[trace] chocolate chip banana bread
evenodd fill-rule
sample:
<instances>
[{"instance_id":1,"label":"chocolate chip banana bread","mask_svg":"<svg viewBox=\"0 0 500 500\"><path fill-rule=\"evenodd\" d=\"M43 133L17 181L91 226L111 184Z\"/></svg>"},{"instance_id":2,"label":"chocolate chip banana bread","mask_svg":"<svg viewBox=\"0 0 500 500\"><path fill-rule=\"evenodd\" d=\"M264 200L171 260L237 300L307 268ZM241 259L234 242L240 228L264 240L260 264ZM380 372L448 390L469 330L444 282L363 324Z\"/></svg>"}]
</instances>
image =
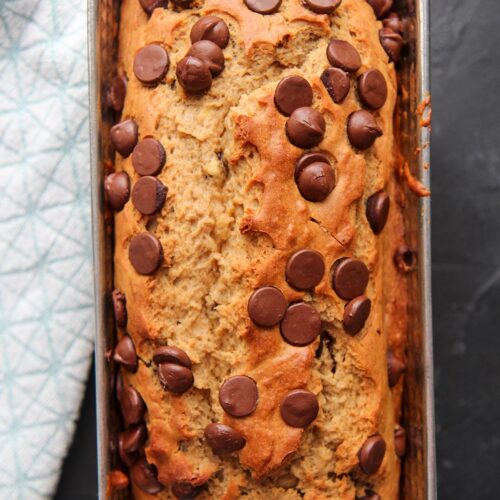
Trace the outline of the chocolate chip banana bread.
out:
<instances>
[{"instance_id":1,"label":"chocolate chip banana bread","mask_svg":"<svg viewBox=\"0 0 500 500\"><path fill-rule=\"evenodd\" d=\"M397 91L395 65L403 44L401 19L391 11L391 0L121 0L118 74L108 88L108 101L119 117L110 134L116 151L115 172L105 179L106 199L115 213L115 289L112 295L118 338L112 357L118 373L115 388L123 426L115 445L135 498L268 499L396 499L406 434L399 425L407 318L406 265L413 255L404 244L403 199L395 173L397 153L393 120Z\"/></svg>"}]
</instances>

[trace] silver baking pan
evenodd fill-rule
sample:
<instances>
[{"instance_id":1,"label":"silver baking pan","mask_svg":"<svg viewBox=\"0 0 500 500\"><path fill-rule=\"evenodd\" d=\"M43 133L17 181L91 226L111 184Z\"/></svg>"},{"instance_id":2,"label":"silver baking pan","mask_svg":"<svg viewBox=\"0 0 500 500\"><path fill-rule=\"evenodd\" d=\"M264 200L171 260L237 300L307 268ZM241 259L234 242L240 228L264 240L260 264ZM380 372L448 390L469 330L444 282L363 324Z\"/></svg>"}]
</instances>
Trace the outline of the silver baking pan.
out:
<instances>
[{"instance_id":1,"label":"silver baking pan","mask_svg":"<svg viewBox=\"0 0 500 500\"><path fill-rule=\"evenodd\" d=\"M116 465L110 437L115 435L117 419L111 393L112 374L105 358L106 351L113 345L114 329L108 294L112 289L112 256L111 219L103 204L102 186L103 176L112 163L112 151L109 145L108 133L113 118L101 103L105 84L114 75L118 41L119 0L88 0L91 165L96 341L95 357L98 441L98 464L99 498L106 498L108 474ZM420 198L408 193L406 205L406 225L409 235L409 244L418 251L418 271L411 274L410 320L408 354L408 368L405 380L403 419L409 438L409 452L404 460L401 484L401 498L405 500L436 500L435 445L431 297L430 201L428 197ZM430 94L429 57L429 0L399 0L395 5L409 20L410 41L401 62L399 75L401 86L399 111L400 149L409 166L411 172L424 186L429 187L430 127L422 126L422 104Z\"/></svg>"}]
</instances>

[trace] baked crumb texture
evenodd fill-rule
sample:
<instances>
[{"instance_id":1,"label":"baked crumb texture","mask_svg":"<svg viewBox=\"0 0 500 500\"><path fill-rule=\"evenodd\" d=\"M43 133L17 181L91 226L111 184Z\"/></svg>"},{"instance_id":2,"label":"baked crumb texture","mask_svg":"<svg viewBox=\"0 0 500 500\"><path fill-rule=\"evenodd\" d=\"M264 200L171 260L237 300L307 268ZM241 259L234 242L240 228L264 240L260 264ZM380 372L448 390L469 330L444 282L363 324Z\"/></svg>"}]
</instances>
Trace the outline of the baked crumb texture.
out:
<instances>
[{"instance_id":1,"label":"baked crumb texture","mask_svg":"<svg viewBox=\"0 0 500 500\"><path fill-rule=\"evenodd\" d=\"M394 436L400 416L403 364L393 367L394 388L389 387L387 353L404 364L407 306L405 273L392 257L404 243L402 196L394 175L396 152L393 124L397 85L394 63L380 42L390 34L373 12L391 2L307 0L195 0L190 2L122 0L118 73L128 80L120 121L133 120L138 128L130 127L114 141L125 155L116 152L115 171L128 173L105 188L115 201L115 277L118 339L123 339L113 353L123 378L118 384L124 420L120 446L135 498L266 499L397 499L400 468ZM223 27L200 26L194 39L213 38L223 54L223 68L215 47L192 49L191 31L194 23L209 15L222 19L229 29L228 42ZM321 152L314 163L327 173L325 185L312 170L305 178L296 175L296 162L306 153ZM308 103L307 84L289 82L275 100L277 85L287 76L300 76L312 87L312 102ZM371 199L371 224L367 217L367 200L381 190L390 197L390 211L384 226L384 199ZM290 111L296 96L313 110L286 117L275 105ZM249 308L249 297L261 287L274 287L277 296L266 296ZM349 43L359 55L359 68L342 46L327 48L332 39ZM345 257L365 265L345 267L335 286L335 270ZM350 114L363 109L373 118L358 116L361 122L348 134ZM221 386L232 376L248 376L254 384L237 381L220 393ZM137 52L153 43L168 54L153 51L137 61ZM332 66L342 71L330 74L330 92L323 72ZM302 260L288 261L296 252L311 249ZM358 78L369 70L378 70L375 80ZM381 96L380 74L386 85L386 97ZM218 435L221 428L230 434L226 441ZM206 431L211 423L228 425ZM165 346L180 348L172 354Z\"/></svg>"}]
</instances>

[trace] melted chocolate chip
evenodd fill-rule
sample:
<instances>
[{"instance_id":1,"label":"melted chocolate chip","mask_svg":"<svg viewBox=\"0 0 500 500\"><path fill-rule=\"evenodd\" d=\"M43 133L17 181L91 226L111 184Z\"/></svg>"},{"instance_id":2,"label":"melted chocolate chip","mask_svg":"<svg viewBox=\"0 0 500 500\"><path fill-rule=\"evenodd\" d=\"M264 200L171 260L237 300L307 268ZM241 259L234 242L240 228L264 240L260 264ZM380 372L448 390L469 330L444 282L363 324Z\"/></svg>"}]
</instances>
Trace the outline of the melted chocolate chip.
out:
<instances>
[{"instance_id":1,"label":"melted chocolate chip","mask_svg":"<svg viewBox=\"0 0 500 500\"><path fill-rule=\"evenodd\" d=\"M162 46L155 44L151 44L143 47L136 53L133 65L133 70L136 77L145 85L155 85L161 82L167 73L169 68L169 57L167 52Z\"/></svg>"},{"instance_id":2,"label":"melted chocolate chip","mask_svg":"<svg viewBox=\"0 0 500 500\"><path fill-rule=\"evenodd\" d=\"M166 8L167 6L168 1L166 0L139 0L141 6L148 16L150 16L156 8Z\"/></svg>"},{"instance_id":3,"label":"melted chocolate chip","mask_svg":"<svg viewBox=\"0 0 500 500\"><path fill-rule=\"evenodd\" d=\"M350 81L349 76L346 72L339 68L330 67L324 70L320 78L333 101L338 104L342 102L348 95L350 88Z\"/></svg>"},{"instance_id":4,"label":"melted chocolate chip","mask_svg":"<svg viewBox=\"0 0 500 500\"><path fill-rule=\"evenodd\" d=\"M155 466L147 462L145 458L139 458L130 469L130 476L133 483L139 488L146 493L153 495L158 493L164 489L164 486L157 480L157 471Z\"/></svg>"},{"instance_id":5,"label":"melted chocolate chip","mask_svg":"<svg viewBox=\"0 0 500 500\"><path fill-rule=\"evenodd\" d=\"M335 176L332 168L330 164L326 162L314 162L303 166L301 168L296 176L296 182L299 190L302 196L309 201L316 202L320 202L326 199L335 186Z\"/></svg>"},{"instance_id":6,"label":"melted chocolate chip","mask_svg":"<svg viewBox=\"0 0 500 500\"><path fill-rule=\"evenodd\" d=\"M398 270L404 273L407 273L415 269L416 261L416 252L409 247L405 244L400 244L397 248L394 255L393 260Z\"/></svg>"},{"instance_id":7,"label":"melted chocolate chip","mask_svg":"<svg viewBox=\"0 0 500 500\"><path fill-rule=\"evenodd\" d=\"M283 337L286 342L292 345L299 346L304 346L312 343L321 332L321 319L320 315L314 307L303 302L299 302L292 305L288 308L280 326L280 330Z\"/></svg>"},{"instance_id":8,"label":"melted chocolate chip","mask_svg":"<svg viewBox=\"0 0 500 500\"><path fill-rule=\"evenodd\" d=\"M119 391L119 398L120 406L125 424L127 426L139 424L143 420L146 410L146 406L140 394L131 386L124 383L122 378L121 387Z\"/></svg>"},{"instance_id":9,"label":"melted chocolate chip","mask_svg":"<svg viewBox=\"0 0 500 500\"><path fill-rule=\"evenodd\" d=\"M304 5L310 10L316 13L321 14L329 14L334 12L340 5L342 0L304 0Z\"/></svg>"},{"instance_id":10,"label":"melted chocolate chip","mask_svg":"<svg viewBox=\"0 0 500 500\"><path fill-rule=\"evenodd\" d=\"M129 258L132 265L139 274L146 275L154 274L160 266L163 260L163 249L158 239L150 233L140 233L133 236L129 245Z\"/></svg>"},{"instance_id":11,"label":"melted chocolate chip","mask_svg":"<svg viewBox=\"0 0 500 500\"><path fill-rule=\"evenodd\" d=\"M286 131L288 138L292 144L299 148L306 149L316 146L322 141L324 136L326 125L325 121L321 113L313 108L309 107L302 107L294 110L286 124Z\"/></svg>"},{"instance_id":12,"label":"melted chocolate chip","mask_svg":"<svg viewBox=\"0 0 500 500\"><path fill-rule=\"evenodd\" d=\"M247 7L251 10L260 14L272 14L276 12L279 8L281 4L281 0L244 0Z\"/></svg>"},{"instance_id":13,"label":"melted chocolate chip","mask_svg":"<svg viewBox=\"0 0 500 500\"><path fill-rule=\"evenodd\" d=\"M125 100L127 87L127 79L123 76L115 76L109 83L106 89L106 94L105 92L107 106L117 112L120 112L123 108Z\"/></svg>"},{"instance_id":14,"label":"melted chocolate chip","mask_svg":"<svg viewBox=\"0 0 500 500\"><path fill-rule=\"evenodd\" d=\"M382 131L375 118L370 112L363 110L359 110L354 112L349 116L347 126L347 133L351 144L356 148L363 150L371 147L377 138L383 135Z\"/></svg>"},{"instance_id":15,"label":"melted chocolate chip","mask_svg":"<svg viewBox=\"0 0 500 500\"><path fill-rule=\"evenodd\" d=\"M257 325L261 327L268 328L273 326L279 323L283 317L286 311L287 303L284 295L278 288L271 286L265 286L257 289L253 292L248 302L247 310L251 320Z\"/></svg>"},{"instance_id":16,"label":"melted chocolate chip","mask_svg":"<svg viewBox=\"0 0 500 500\"><path fill-rule=\"evenodd\" d=\"M113 357L114 361L122 365L124 368L133 373L137 372L138 365L138 361L135 346L130 336L127 334L120 339L115 348L114 356Z\"/></svg>"},{"instance_id":17,"label":"melted chocolate chip","mask_svg":"<svg viewBox=\"0 0 500 500\"><path fill-rule=\"evenodd\" d=\"M132 154L132 164L137 173L142 176L154 176L158 174L164 166L166 159L166 154L165 150L160 142L153 138L148 137L141 140L135 147Z\"/></svg>"},{"instance_id":18,"label":"melted chocolate chip","mask_svg":"<svg viewBox=\"0 0 500 500\"><path fill-rule=\"evenodd\" d=\"M118 327L125 327L127 323L126 297L120 290L116 289L112 291L112 301L115 321Z\"/></svg>"},{"instance_id":19,"label":"melted chocolate chip","mask_svg":"<svg viewBox=\"0 0 500 500\"><path fill-rule=\"evenodd\" d=\"M163 388L175 394L183 394L191 388L194 382L194 379L192 371L184 366L178 364L168 363L160 363L158 366L158 374L161 385L162 384Z\"/></svg>"},{"instance_id":20,"label":"melted chocolate chip","mask_svg":"<svg viewBox=\"0 0 500 500\"><path fill-rule=\"evenodd\" d=\"M367 201L366 210L366 217L374 234L379 234L385 226L388 217L390 205L390 201L389 197L385 191L381 190L370 196Z\"/></svg>"},{"instance_id":21,"label":"melted chocolate chip","mask_svg":"<svg viewBox=\"0 0 500 500\"><path fill-rule=\"evenodd\" d=\"M113 126L110 130L110 135L111 141L116 151L124 157L128 157L136 145L138 140L138 128L136 122L131 119L127 119Z\"/></svg>"},{"instance_id":22,"label":"melted chocolate chip","mask_svg":"<svg viewBox=\"0 0 500 500\"><path fill-rule=\"evenodd\" d=\"M193 1L194 0L171 0L173 4L181 8L186 8L190 7Z\"/></svg>"},{"instance_id":23,"label":"melted chocolate chip","mask_svg":"<svg viewBox=\"0 0 500 500\"><path fill-rule=\"evenodd\" d=\"M383 438L378 434L377 434L367 439L361 448L358 453L359 465L364 473L370 475L375 473L379 468L382 463L386 449L386 444Z\"/></svg>"},{"instance_id":24,"label":"melted chocolate chip","mask_svg":"<svg viewBox=\"0 0 500 500\"><path fill-rule=\"evenodd\" d=\"M120 457L124 464L130 467L135 461L137 457L139 449L143 446L147 438L147 430L145 424L141 424L120 433L118 439L118 450Z\"/></svg>"},{"instance_id":25,"label":"melted chocolate chip","mask_svg":"<svg viewBox=\"0 0 500 500\"><path fill-rule=\"evenodd\" d=\"M313 99L313 91L311 86L307 80L299 76L294 75L283 78L279 83L276 88L274 96L274 101L277 108L280 112L286 116L290 116L295 110L302 107L311 106Z\"/></svg>"},{"instance_id":26,"label":"melted chocolate chip","mask_svg":"<svg viewBox=\"0 0 500 500\"><path fill-rule=\"evenodd\" d=\"M365 106L375 110L380 109L386 102L388 91L386 82L384 77L380 71L376 69L370 69L358 77L358 94L361 101Z\"/></svg>"},{"instance_id":27,"label":"melted chocolate chip","mask_svg":"<svg viewBox=\"0 0 500 500\"><path fill-rule=\"evenodd\" d=\"M403 39L400 34L395 32L391 28L383 27L379 32L379 36L380 42L385 51L388 55L392 61L397 62L399 59L401 51L403 44Z\"/></svg>"},{"instance_id":28,"label":"melted chocolate chip","mask_svg":"<svg viewBox=\"0 0 500 500\"><path fill-rule=\"evenodd\" d=\"M191 369L192 365L191 361L189 357L186 352L181 349L174 346L161 346L154 351L153 358L153 362L158 365L162 363L166 363L175 364Z\"/></svg>"},{"instance_id":29,"label":"melted chocolate chip","mask_svg":"<svg viewBox=\"0 0 500 500\"><path fill-rule=\"evenodd\" d=\"M286 279L289 284L296 289L301 290L309 290L318 285L324 275L325 267L323 256L315 250L304 249L296 252L289 258L286 268Z\"/></svg>"},{"instance_id":30,"label":"melted chocolate chip","mask_svg":"<svg viewBox=\"0 0 500 500\"><path fill-rule=\"evenodd\" d=\"M229 41L229 30L227 24L221 18L214 16L206 16L199 19L193 26L190 33L190 39L193 44L201 40L209 40L216 44L222 49L226 47Z\"/></svg>"},{"instance_id":31,"label":"melted chocolate chip","mask_svg":"<svg viewBox=\"0 0 500 500\"><path fill-rule=\"evenodd\" d=\"M392 7L393 3L393 0L367 0L367 1L372 7L377 18L379 19L383 17Z\"/></svg>"},{"instance_id":32,"label":"melted chocolate chip","mask_svg":"<svg viewBox=\"0 0 500 500\"><path fill-rule=\"evenodd\" d=\"M331 65L350 73L355 72L361 67L361 59L357 50L348 42L341 40L334 39L329 42L327 49L327 57Z\"/></svg>"},{"instance_id":33,"label":"melted chocolate chip","mask_svg":"<svg viewBox=\"0 0 500 500\"><path fill-rule=\"evenodd\" d=\"M188 482L184 482L178 481L173 484L171 490L173 495L177 498L183 500L189 500L195 498L202 492L202 488L194 485Z\"/></svg>"},{"instance_id":34,"label":"melted chocolate chip","mask_svg":"<svg viewBox=\"0 0 500 500\"><path fill-rule=\"evenodd\" d=\"M104 188L107 201L110 208L116 211L122 211L130 196L130 180L128 174L125 172L118 172L108 175L105 179Z\"/></svg>"},{"instance_id":35,"label":"melted chocolate chip","mask_svg":"<svg viewBox=\"0 0 500 500\"><path fill-rule=\"evenodd\" d=\"M389 350L387 353L388 377L389 387L391 388L395 386L399 381L402 375L406 369L406 365Z\"/></svg>"},{"instance_id":36,"label":"melted chocolate chip","mask_svg":"<svg viewBox=\"0 0 500 500\"><path fill-rule=\"evenodd\" d=\"M259 395L257 386L254 380L247 376L232 376L225 381L220 388L219 393L219 401L223 409L229 414L234 417L244 417L250 415L257 407Z\"/></svg>"},{"instance_id":37,"label":"melted chocolate chip","mask_svg":"<svg viewBox=\"0 0 500 500\"><path fill-rule=\"evenodd\" d=\"M225 62L224 55L221 48L215 43L209 40L201 40L193 44L188 51L187 56L191 56L203 61L207 64L213 77L221 73L224 68Z\"/></svg>"},{"instance_id":38,"label":"melted chocolate chip","mask_svg":"<svg viewBox=\"0 0 500 500\"><path fill-rule=\"evenodd\" d=\"M246 441L240 432L230 426L218 423L211 423L205 428L204 435L207 442L214 453L218 455L235 452L245 447Z\"/></svg>"},{"instance_id":39,"label":"melted chocolate chip","mask_svg":"<svg viewBox=\"0 0 500 500\"><path fill-rule=\"evenodd\" d=\"M369 273L365 264L360 260L352 258L344 258L336 261L333 266L332 282L332 286L337 294L343 299L350 300L363 294L369 281Z\"/></svg>"},{"instance_id":40,"label":"melted chocolate chip","mask_svg":"<svg viewBox=\"0 0 500 500\"><path fill-rule=\"evenodd\" d=\"M207 63L195 57L190 56L186 56L177 63L176 75L179 82L186 91L193 93L200 93L209 89L212 84L212 74Z\"/></svg>"},{"instance_id":41,"label":"melted chocolate chip","mask_svg":"<svg viewBox=\"0 0 500 500\"><path fill-rule=\"evenodd\" d=\"M311 392L306 390L298 389L288 393L282 401L280 405L280 414L284 421L290 426L300 428L305 428L315 420L319 411L319 405L316 396Z\"/></svg>"},{"instance_id":42,"label":"melted chocolate chip","mask_svg":"<svg viewBox=\"0 0 500 500\"><path fill-rule=\"evenodd\" d=\"M144 215L151 215L160 211L164 204L167 192L167 188L156 178L152 176L146 176L139 179L135 184L132 191L132 202L137 210Z\"/></svg>"},{"instance_id":43,"label":"melted chocolate chip","mask_svg":"<svg viewBox=\"0 0 500 500\"><path fill-rule=\"evenodd\" d=\"M398 426L395 430L394 433L395 451L397 456L401 458L405 456L406 454L407 443L406 442L406 432L404 428Z\"/></svg>"},{"instance_id":44,"label":"melted chocolate chip","mask_svg":"<svg viewBox=\"0 0 500 500\"><path fill-rule=\"evenodd\" d=\"M360 296L351 300L345 307L343 317L343 326L345 331L351 335L355 335L363 328L371 310L371 301L365 296Z\"/></svg>"}]
</instances>

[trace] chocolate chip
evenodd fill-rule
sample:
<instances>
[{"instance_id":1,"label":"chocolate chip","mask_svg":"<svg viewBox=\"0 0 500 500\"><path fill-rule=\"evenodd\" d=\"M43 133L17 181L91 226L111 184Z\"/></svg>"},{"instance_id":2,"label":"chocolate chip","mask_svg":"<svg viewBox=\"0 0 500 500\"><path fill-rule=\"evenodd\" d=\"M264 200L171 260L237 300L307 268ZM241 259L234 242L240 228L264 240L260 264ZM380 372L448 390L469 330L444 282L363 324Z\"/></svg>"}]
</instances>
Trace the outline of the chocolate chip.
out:
<instances>
[{"instance_id":1,"label":"chocolate chip","mask_svg":"<svg viewBox=\"0 0 500 500\"><path fill-rule=\"evenodd\" d=\"M372 7L377 18L379 19L385 15L392 7L393 3L393 0L367 0L367 1Z\"/></svg>"},{"instance_id":2,"label":"chocolate chip","mask_svg":"<svg viewBox=\"0 0 500 500\"><path fill-rule=\"evenodd\" d=\"M319 406L316 396L311 392L306 390L298 389L288 393L282 401L280 405L280 414L284 421L290 426L300 428L305 428L315 420L319 411Z\"/></svg>"},{"instance_id":3,"label":"chocolate chip","mask_svg":"<svg viewBox=\"0 0 500 500\"><path fill-rule=\"evenodd\" d=\"M175 394L183 394L191 388L194 382L193 372L190 369L180 365L171 363L160 363L158 366L158 374L161 385L162 384L163 388Z\"/></svg>"},{"instance_id":4,"label":"chocolate chip","mask_svg":"<svg viewBox=\"0 0 500 500\"><path fill-rule=\"evenodd\" d=\"M387 89L387 85L384 77L380 71L376 69L370 69L358 77L358 94L361 101L365 106L375 110L380 109L386 102L388 90Z\"/></svg>"},{"instance_id":5,"label":"chocolate chip","mask_svg":"<svg viewBox=\"0 0 500 500\"><path fill-rule=\"evenodd\" d=\"M196 93L204 92L210 88L212 83L212 74L207 63L197 58L190 56L186 56L177 63L176 75L179 82L184 89L189 92Z\"/></svg>"},{"instance_id":6,"label":"chocolate chip","mask_svg":"<svg viewBox=\"0 0 500 500\"><path fill-rule=\"evenodd\" d=\"M358 70L361 66L361 59L357 50L349 43L342 40L334 39L329 42L327 49L327 57L331 65L350 73Z\"/></svg>"},{"instance_id":7,"label":"chocolate chip","mask_svg":"<svg viewBox=\"0 0 500 500\"><path fill-rule=\"evenodd\" d=\"M281 333L285 341L290 344L297 346L304 346L312 343L321 332L321 319L320 315L314 307L303 302L299 302L292 305L288 308L280 326Z\"/></svg>"},{"instance_id":8,"label":"chocolate chip","mask_svg":"<svg viewBox=\"0 0 500 500\"><path fill-rule=\"evenodd\" d=\"M300 107L293 112L286 123L286 131L288 138L293 145L303 149L311 148L319 144L323 139L326 126L325 121L321 113L310 107Z\"/></svg>"},{"instance_id":9,"label":"chocolate chip","mask_svg":"<svg viewBox=\"0 0 500 500\"><path fill-rule=\"evenodd\" d=\"M303 249L294 253L288 260L286 268L286 281L294 288L300 290L310 290L320 283L325 271L325 266L323 257L318 251L307 249Z\"/></svg>"},{"instance_id":10,"label":"chocolate chip","mask_svg":"<svg viewBox=\"0 0 500 500\"><path fill-rule=\"evenodd\" d=\"M113 126L110 130L110 139L116 151L124 157L128 157L133 150L138 140L138 128L136 122L132 119L127 119Z\"/></svg>"},{"instance_id":11,"label":"chocolate chip","mask_svg":"<svg viewBox=\"0 0 500 500\"><path fill-rule=\"evenodd\" d=\"M224 68L225 62L224 55L221 48L215 43L209 40L201 40L193 44L188 51L187 56L192 56L205 62L208 66L213 77L221 73Z\"/></svg>"},{"instance_id":12,"label":"chocolate chip","mask_svg":"<svg viewBox=\"0 0 500 500\"><path fill-rule=\"evenodd\" d=\"M193 44L201 40L209 40L217 44L222 49L228 45L229 39L229 30L227 24L221 18L214 16L206 16L199 19L193 26L190 33L190 39Z\"/></svg>"},{"instance_id":13,"label":"chocolate chip","mask_svg":"<svg viewBox=\"0 0 500 500\"><path fill-rule=\"evenodd\" d=\"M349 76L346 72L339 68L331 67L324 70L321 76L321 79L330 96L335 103L341 103L345 99L349 92L350 88L350 81Z\"/></svg>"},{"instance_id":14,"label":"chocolate chip","mask_svg":"<svg viewBox=\"0 0 500 500\"><path fill-rule=\"evenodd\" d=\"M125 295L120 290L116 289L112 291L112 299L114 314L115 321L118 326L122 328L126 326L127 322L127 318L126 299Z\"/></svg>"},{"instance_id":15,"label":"chocolate chip","mask_svg":"<svg viewBox=\"0 0 500 500\"><path fill-rule=\"evenodd\" d=\"M166 363L175 364L191 369L192 364L190 359L186 352L181 349L174 346L161 346L154 351L153 358L153 362L158 365L162 363Z\"/></svg>"},{"instance_id":16,"label":"chocolate chip","mask_svg":"<svg viewBox=\"0 0 500 500\"><path fill-rule=\"evenodd\" d=\"M302 196L309 201L316 202L320 202L327 198L335 186L335 176L332 167L328 162L322 161L316 162L305 162L297 166L295 172L295 179L299 190Z\"/></svg>"},{"instance_id":17,"label":"chocolate chip","mask_svg":"<svg viewBox=\"0 0 500 500\"><path fill-rule=\"evenodd\" d=\"M244 417L249 415L256 409L259 397L257 385L254 380L247 376L233 376L224 381L219 391L219 401L223 409L229 414L234 417Z\"/></svg>"},{"instance_id":18,"label":"chocolate chip","mask_svg":"<svg viewBox=\"0 0 500 500\"><path fill-rule=\"evenodd\" d=\"M116 211L122 211L130 196L130 182L128 174L125 172L118 172L108 175L105 179L104 188L107 201L110 208Z\"/></svg>"},{"instance_id":19,"label":"chocolate chip","mask_svg":"<svg viewBox=\"0 0 500 500\"><path fill-rule=\"evenodd\" d=\"M386 444L383 438L378 433L376 435L369 437L358 452L359 465L364 473L370 475L375 473L379 468L382 463L386 449Z\"/></svg>"},{"instance_id":20,"label":"chocolate chip","mask_svg":"<svg viewBox=\"0 0 500 500\"><path fill-rule=\"evenodd\" d=\"M191 7L189 6L192 4L193 0L172 0L172 3L177 6L183 8Z\"/></svg>"},{"instance_id":21,"label":"chocolate chip","mask_svg":"<svg viewBox=\"0 0 500 500\"><path fill-rule=\"evenodd\" d=\"M168 3L167 0L139 0L141 5L141 6L148 16L150 16L156 8L166 8Z\"/></svg>"},{"instance_id":22,"label":"chocolate chip","mask_svg":"<svg viewBox=\"0 0 500 500\"><path fill-rule=\"evenodd\" d=\"M402 375L406 369L406 365L389 350L387 353L388 378L389 387L391 388L395 386L399 381Z\"/></svg>"},{"instance_id":23,"label":"chocolate chip","mask_svg":"<svg viewBox=\"0 0 500 500\"><path fill-rule=\"evenodd\" d=\"M403 39L400 34L395 32L391 28L383 27L379 32L379 36L380 42L385 51L388 55L392 61L397 62L399 59L401 51L403 44Z\"/></svg>"},{"instance_id":24,"label":"chocolate chip","mask_svg":"<svg viewBox=\"0 0 500 500\"><path fill-rule=\"evenodd\" d=\"M239 431L229 426L218 423L211 423L205 428L204 433L205 438L208 444L214 453L218 455L235 452L245 447L246 441Z\"/></svg>"},{"instance_id":25,"label":"chocolate chip","mask_svg":"<svg viewBox=\"0 0 500 500\"><path fill-rule=\"evenodd\" d=\"M135 184L132 191L132 202L138 211L145 215L150 215L160 211L164 204L167 192L167 188L157 179L151 176L146 176L139 179Z\"/></svg>"},{"instance_id":26,"label":"chocolate chip","mask_svg":"<svg viewBox=\"0 0 500 500\"><path fill-rule=\"evenodd\" d=\"M136 486L146 493L153 495L158 493L164 489L164 486L157 480L157 471L155 466L147 462L145 458L139 458L130 469L130 475L131 479Z\"/></svg>"},{"instance_id":27,"label":"chocolate chip","mask_svg":"<svg viewBox=\"0 0 500 500\"><path fill-rule=\"evenodd\" d=\"M365 493L365 495L361 497L356 497L356 500L381 500L381 497L376 493L372 491L368 490L366 490Z\"/></svg>"},{"instance_id":28,"label":"chocolate chip","mask_svg":"<svg viewBox=\"0 0 500 500\"><path fill-rule=\"evenodd\" d=\"M307 80L299 76L294 75L283 78L276 87L274 97L275 104L279 111L286 116L290 116L294 110L302 107L311 106L313 99L313 91L311 86Z\"/></svg>"},{"instance_id":29,"label":"chocolate chip","mask_svg":"<svg viewBox=\"0 0 500 500\"><path fill-rule=\"evenodd\" d=\"M397 33L398 33L402 34L404 30L404 24L402 20L399 15L395 12L392 12L388 14L388 16L384 19L383 20L383 24L384 28L388 28Z\"/></svg>"},{"instance_id":30,"label":"chocolate chip","mask_svg":"<svg viewBox=\"0 0 500 500\"><path fill-rule=\"evenodd\" d=\"M115 348L115 352L113 357L114 361L120 364L129 371L133 373L137 371L138 366L138 362L137 357L135 346L130 336L127 334L120 339Z\"/></svg>"},{"instance_id":31,"label":"chocolate chip","mask_svg":"<svg viewBox=\"0 0 500 500\"><path fill-rule=\"evenodd\" d=\"M382 131L375 118L370 112L363 110L359 110L354 112L349 116L347 126L347 133L351 144L356 148L363 150L371 147L377 138L383 135Z\"/></svg>"},{"instance_id":32,"label":"chocolate chip","mask_svg":"<svg viewBox=\"0 0 500 500\"><path fill-rule=\"evenodd\" d=\"M337 294L343 299L350 300L363 294L369 281L369 272L365 264L360 260L353 258L343 258L336 261L333 266L332 286Z\"/></svg>"},{"instance_id":33,"label":"chocolate chip","mask_svg":"<svg viewBox=\"0 0 500 500\"><path fill-rule=\"evenodd\" d=\"M155 44L151 44L143 47L136 53L133 64L133 70L136 77L145 85L155 85L161 82L167 73L169 68L169 57L167 52L162 46Z\"/></svg>"},{"instance_id":34,"label":"chocolate chip","mask_svg":"<svg viewBox=\"0 0 500 500\"><path fill-rule=\"evenodd\" d=\"M415 269L416 263L416 252L409 247L405 244L400 244L397 248L394 255L393 260L398 270L404 273L407 273Z\"/></svg>"},{"instance_id":35,"label":"chocolate chip","mask_svg":"<svg viewBox=\"0 0 500 500\"><path fill-rule=\"evenodd\" d=\"M147 440L147 430L145 424L141 424L120 433L118 439L118 451L121 459L124 464L130 467L135 461L137 457L137 453Z\"/></svg>"},{"instance_id":36,"label":"chocolate chip","mask_svg":"<svg viewBox=\"0 0 500 500\"><path fill-rule=\"evenodd\" d=\"M107 106L117 112L120 112L123 108L125 100L127 87L127 79L123 76L115 76L109 83L106 90L106 102Z\"/></svg>"},{"instance_id":37,"label":"chocolate chip","mask_svg":"<svg viewBox=\"0 0 500 500\"><path fill-rule=\"evenodd\" d=\"M281 0L243 0L248 8L253 11L262 14L271 14L276 12L279 8L281 4Z\"/></svg>"},{"instance_id":38,"label":"chocolate chip","mask_svg":"<svg viewBox=\"0 0 500 500\"><path fill-rule=\"evenodd\" d=\"M124 384L123 377L121 373L121 371L117 371L115 379L115 391L116 397L119 401L121 397L121 396L123 392Z\"/></svg>"},{"instance_id":39,"label":"chocolate chip","mask_svg":"<svg viewBox=\"0 0 500 500\"><path fill-rule=\"evenodd\" d=\"M159 268L163 260L163 249L158 239L150 233L140 233L133 236L130 242L129 249L129 258L132 265L139 274L146 275L151 275Z\"/></svg>"},{"instance_id":40,"label":"chocolate chip","mask_svg":"<svg viewBox=\"0 0 500 500\"><path fill-rule=\"evenodd\" d=\"M257 325L261 327L268 328L273 326L279 323L283 317L286 311L287 303L284 295L278 288L271 286L265 286L255 290L250 297L247 308L251 320Z\"/></svg>"},{"instance_id":41,"label":"chocolate chip","mask_svg":"<svg viewBox=\"0 0 500 500\"><path fill-rule=\"evenodd\" d=\"M364 326L367 319L370 313L371 307L371 301L365 296L360 296L351 300L345 307L343 317L343 325L344 329L348 334L353 335L357 334Z\"/></svg>"},{"instance_id":42,"label":"chocolate chip","mask_svg":"<svg viewBox=\"0 0 500 500\"><path fill-rule=\"evenodd\" d=\"M406 455L406 450L407 446L406 441L406 432L404 428L398 426L395 430L394 433L395 451L397 456L401 458Z\"/></svg>"},{"instance_id":43,"label":"chocolate chip","mask_svg":"<svg viewBox=\"0 0 500 500\"><path fill-rule=\"evenodd\" d=\"M366 217L374 234L379 234L383 229L387 221L390 205L390 201L389 197L385 191L381 190L370 196L367 201L366 208Z\"/></svg>"},{"instance_id":44,"label":"chocolate chip","mask_svg":"<svg viewBox=\"0 0 500 500\"><path fill-rule=\"evenodd\" d=\"M304 0L304 5L310 10L316 13L321 14L329 14L334 12L340 5L342 0Z\"/></svg>"},{"instance_id":45,"label":"chocolate chip","mask_svg":"<svg viewBox=\"0 0 500 500\"><path fill-rule=\"evenodd\" d=\"M148 137L141 140L135 147L132 154L132 164L137 173L142 176L153 176L158 174L164 165L166 160L166 153L162 144L154 138Z\"/></svg>"},{"instance_id":46,"label":"chocolate chip","mask_svg":"<svg viewBox=\"0 0 500 500\"><path fill-rule=\"evenodd\" d=\"M173 495L177 498L183 500L189 500L195 498L202 492L202 488L187 482L182 482L178 481L178 482L173 483L171 490Z\"/></svg>"},{"instance_id":47,"label":"chocolate chip","mask_svg":"<svg viewBox=\"0 0 500 500\"><path fill-rule=\"evenodd\" d=\"M119 392L119 398L120 406L126 427L127 426L139 424L143 420L146 410L146 406L140 394L131 386L122 382L121 381L122 386Z\"/></svg>"}]
</instances>

